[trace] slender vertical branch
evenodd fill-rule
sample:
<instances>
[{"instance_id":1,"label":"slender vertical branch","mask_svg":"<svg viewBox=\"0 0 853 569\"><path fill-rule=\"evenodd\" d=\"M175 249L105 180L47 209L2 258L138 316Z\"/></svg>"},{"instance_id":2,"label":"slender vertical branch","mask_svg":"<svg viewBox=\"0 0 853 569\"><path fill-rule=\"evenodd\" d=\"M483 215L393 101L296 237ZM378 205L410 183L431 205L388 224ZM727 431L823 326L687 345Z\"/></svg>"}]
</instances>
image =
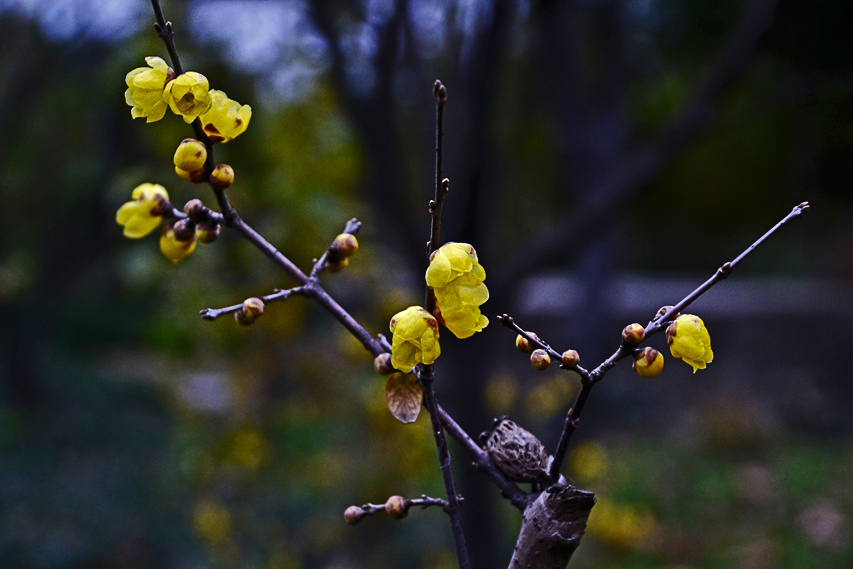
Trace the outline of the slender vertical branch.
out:
<instances>
[{"instance_id":1,"label":"slender vertical branch","mask_svg":"<svg viewBox=\"0 0 853 569\"><path fill-rule=\"evenodd\" d=\"M424 404L430 414L432 429L436 444L442 476L448 501L447 512L449 516L458 562L460 569L468 569L470 565L461 519L460 503L451 466L451 459L442 425L438 404L433 385L434 377L434 366L421 364L416 368L418 377L423 389ZM437 79L433 90L436 101L436 164L434 197L429 203L429 209L432 219L429 240L427 244L427 258L438 248L440 241L441 211L444 197L448 191L448 180L443 177L443 109L447 98L446 87ZM425 309L432 314L437 306L433 290L426 286L425 301Z\"/></svg>"},{"instance_id":2,"label":"slender vertical branch","mask_svg":"<svg viewBox=\"0 0 853 569\"><path fill-rule=\"evenodd\" d=\"M427 258L440 246L440 232L442 207L444 198L449 190L449 181L443 175L444 105L447 99L446 87L437 79L433 91L436 102L436 145L434 198L429 203L429 209L432 219L430 231L430 238L427 244ZM431 314L435 307L435 298L433 290L428 287L426 291L425 307Z\"/></svg>"},{"instance_id":3,"label":"slender vertical branch","mask_svg":"<svg viewBox=\"0 0 853 569\"><path fill-rule=\"evenodd\" d=\"M438 405L433 388L434 374L434 366L421 364L415 368L416 375L423 386L423 400L431 419L432 430L438 454L440 468L449 506L445 509L449 517L457 558L459 569L470 569L470 563L461 518L461 501L457 491L451 465L451 458L442 426Z\"/></svg>"}]
</instances>

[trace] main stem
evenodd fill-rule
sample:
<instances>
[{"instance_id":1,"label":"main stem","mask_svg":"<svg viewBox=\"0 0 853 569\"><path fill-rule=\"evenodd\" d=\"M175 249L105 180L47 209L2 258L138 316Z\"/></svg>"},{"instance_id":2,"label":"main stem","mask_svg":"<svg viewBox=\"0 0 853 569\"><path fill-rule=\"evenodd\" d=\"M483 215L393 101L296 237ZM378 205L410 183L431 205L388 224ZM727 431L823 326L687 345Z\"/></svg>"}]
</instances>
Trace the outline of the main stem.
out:
<instances>
[{"instance_id":1,"label":"main stem","mask_svg":"<svg viewBox=\"0 0 853 569\"><path fill-rule=\"evenodd\" d=\"M433 385L434 369L432 365L419 365L417 369L419 379L423 388L425 406L430 415L432 428L438 454L439 462L448 502L447 512L449 516L458 562L460 569L468 569L470 565L461 519L461 509L451 465L451 459L442 425L438 404ZM429 202L429 209L432 219L427 250L428 259L439 246L440 240L441 210L444 197L448 190L448 182L443 177L443 110L447 95L445 86L437 80L434 86L434 94L436 101L436 162L434 199ZM425 309L432 314L437 306L433 290L427 286L425 297Z\"/></svg>"}]
</instances>

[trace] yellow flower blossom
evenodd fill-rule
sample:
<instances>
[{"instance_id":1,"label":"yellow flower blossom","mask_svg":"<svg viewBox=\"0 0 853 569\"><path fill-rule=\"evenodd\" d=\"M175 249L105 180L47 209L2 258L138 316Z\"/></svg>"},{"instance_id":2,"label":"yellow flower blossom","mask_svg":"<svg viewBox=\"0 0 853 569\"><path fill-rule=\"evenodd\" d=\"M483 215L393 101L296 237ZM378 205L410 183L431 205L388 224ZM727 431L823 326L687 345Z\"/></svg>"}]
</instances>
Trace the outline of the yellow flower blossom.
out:
<instances>
[{"instance_id":1,"label":"yellow flower blossom","mask_svg":"<svg viewBox=\"0 0 853 569\"><path fill-rule=\"evenodd\" d=\"M132 201L123 204L116 213L116 222L124 227L123 233L126 237L136 239L144 237L158 227L163 218L163 206L168 203L169 197L165 188L158 184L145 183L136 187L132 193Z\"/></svg>"},{"instance_id":2,"label":"yellow flower blossom","mask_svg":"<svg viewBox=\"0 0 853 569\"><path fill-rule=\"evenodd\" d=\"M210 109L200 116L204 132L211 141L224 143L232 140L246 130L252 115L252 108L248 105L241 105L227 96L223 91L215 90L209 90L212 103Z\"/></svg>"},{"instance_id":3,"label":"yellow flower blossom","mask_svg":"<svg viewBox=\"0 0 853 569\"><path fill-rule=\"evenodd\" d=\"M180 75L166 85L163 95L163 99L168 105L172 112L181 116L185 122L190 123L197 117L210 109L212 101L209 91L209 82L204 75L194 72L187 72Z\"/></svg>"},{"instance_id":4,"label":"yellow flower blossom","mask_svg":"<svg viewBox=\"0 0 853 569\"><path fill-rule=\"evenodd\" d=\"M159 243L161 252L166 257L174 263L177 263L194 251L196 247L196 242L195 238L183 241L177 239L175 232L170 224L164 227Z\"/></svg>"},{"instance_id":5,"label":"yellow flower blossom","mask_svg":"<svg viewBox=\"0 0 853 569\"><path fill-rule=\"evenodd\" d=\"M707 364L713 360L713 353L709 333L700 317L690 314L683 314L672 323L666 330L667 342L673 357L681 359L693 367L694 374L699 369L705 369Z\"/></svg>"},{"instance_id":6,"label":"yellow flower blossom","mask_svg":"<svg viewBox=\"0 0 853 569\"><path fill-rule=\"evenodd\" d=\"M159 57L150 56L145 58L149 66L134 69L126 75L126 81L127 89L125 93L126 103L132 107L131 113L133 118L145 117L147 122L159 121L164 115L168 105L163 96L166 85L174 76L174 71L170 69L164 60Z\"/></svg>"},{"instance_id":7,"label":"yellow flower blossom","mask_svg":"<svg viewBox=\"0 0 853 569\"><path fill-rule=\"evenodd\" d=\"M418 306L412 306L398 313L391 319L390 329L393 334L391 364L397 369L406 373L410 372L414 366L420 363L428 365L434 363L440 354L438 323L435 318L424 309Z\"/></svg>"},{"instance_id":8,"label":"yellow flower blossom","mask_svg":"<svg viewBox=\"0 0 853 569\"><path fill-rule=\"evenodd\" d=\"M447 243L438 249L432 256L426 274L426 283L435 293L437 305L436 316L457 338L467 338L480 331L488 325L488 318L481 314L479 306L488 300L489 293L484 281L486 276L485 271L479 263L475 249L470 244L460 243Z\"/></svg>"}]
</instances>

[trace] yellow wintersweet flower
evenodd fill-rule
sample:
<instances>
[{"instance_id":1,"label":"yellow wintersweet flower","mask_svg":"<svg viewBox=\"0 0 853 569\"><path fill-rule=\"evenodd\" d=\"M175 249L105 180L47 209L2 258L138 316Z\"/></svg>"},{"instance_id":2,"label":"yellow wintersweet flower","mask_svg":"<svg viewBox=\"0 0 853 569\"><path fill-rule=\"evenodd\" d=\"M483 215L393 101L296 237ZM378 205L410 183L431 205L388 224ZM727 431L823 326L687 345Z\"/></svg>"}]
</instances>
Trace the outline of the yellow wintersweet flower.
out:
<instances>
[{"instance_id":1,"label":"yellow wintersweet flower","mask_svg":"<svg viewBox=\"0 0 853 569\"><path fill-rule=\"evenodd\" d=\"M194 251L196 247L196 241L194 237L188 240L181 240L177 239L174 229L170 224L164 227L159 243L161 252L166 257L174 263L177 263Z\"/></svg>"},{"instance_id":2,"label":"yellow wintersweet flower","mask_svg":"<svg viewBox=\"0 0 853 569\"><path fill-rule=\"evenodd\" d=\"M185 122L190 123L197 117L210 109L212 101L209 91L209 81L204 75L194 72L185 72L167 84L163 93L163 99L168 105L172 112L181 116Z\"/></svg>"},{"instance_id":3,"label":"yellow wintersweet flower","mask_svg":"<svg viewBox=\"0 0 853 569\"><path fill-rule=\"evenodd\" d=\"M480 331L488 325L488 318L481 314L479 306L488 300L489 293L484 281L486 276L485 271L479 263L475 249L470 244L460 243L447 243L438 249L432 256L426 274L426 284L434 290L437 304L436 316L457 338L467 338Z\"/></svg>"},{"instance_id":4,"label":"yellow wintersweet flower","mask_svg":"<svg viewBox=\"0 0 853 569\"><path fill-rule=\"evenodd\" d=\"M159 57L150 56L145 58L148 67L135 68L126 75L126 83L128 88L125 93L126 103L132 107L131 113L133 118L145 117L147 122L153 122L162 119L168 106L163 97L166 84L175 77L174 71L170 69L164 60Z\"/></svg>"},{"instance_id":5,"label":"yellow wintersweet flower","mask_svg":"<svg viewBox=\"0 0 853 569\"><path fill-rule=\"evenodd\" d=\"M132 201L123 204L116 213L116 222L124 227L123 233L126 237L136 239L144 237L158 227L163 218L164 206L169 203L169 197L165 188L158 184L145 183L136 187L132 193Z\"/></svg>"},{"instance_id":6,"label":"yellow wintersweet flower","mask_svg":"<svg viewBox=\"0 0 853 569\"><path fill-rule=\"evenodd\" d=\"M673 357L681 359L693 367L694 374L698 369L705 369L707 364L713 360L713 353L709 333L700 317L690 314L683 314L672 323L666 330L667 341Z\"/></svg>"},{"instance_id":7,"label":"yellow wintersweet flower","mask_svg":"<svg viewBox=\"0 0 853 569\"><path fill-rule=\"evenodd\" d=\"M390 329L393 334L391 362L394 368L407 373L411 371L414 366L420 363L428 365L434 363L440 354L438 323L434 317L426 310L418 306L412 306L396 314L390 321Z\"/></svg>"},{"instance_id":8,"label":"yellow wintersweet flower","mask_svg":"<svg viewBox=\"0 0 853 569\"><path fill-rule=\"evenodd\" d=\"M200 116L204 132L211 141L224 143L232 140L246 130L252 115L252 108L248 105L241 105L227 96L222 90L209 90L212 103L210 109Z\"/></svg>"}]
</instances>

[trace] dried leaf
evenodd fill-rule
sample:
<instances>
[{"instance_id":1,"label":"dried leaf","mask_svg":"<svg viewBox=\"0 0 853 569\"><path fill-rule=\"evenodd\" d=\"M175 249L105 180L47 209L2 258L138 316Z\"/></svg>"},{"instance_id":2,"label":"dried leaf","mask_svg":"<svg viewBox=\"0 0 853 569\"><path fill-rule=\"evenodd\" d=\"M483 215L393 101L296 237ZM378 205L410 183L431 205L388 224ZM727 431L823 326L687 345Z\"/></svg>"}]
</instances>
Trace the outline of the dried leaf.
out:
<instances>
[{"instance_id":1,"label":"dried leaf","mask_svg":"<svg viewBox=\"0 0 853 569\"><path fill-rule=\"evenodd\" d=\"M396 372L389 376L385 389L387 406L396 419L405 424L414 422L420 413L423 395L421 387L414 375L400 372Z\"/></svg>"}]
</instances>

